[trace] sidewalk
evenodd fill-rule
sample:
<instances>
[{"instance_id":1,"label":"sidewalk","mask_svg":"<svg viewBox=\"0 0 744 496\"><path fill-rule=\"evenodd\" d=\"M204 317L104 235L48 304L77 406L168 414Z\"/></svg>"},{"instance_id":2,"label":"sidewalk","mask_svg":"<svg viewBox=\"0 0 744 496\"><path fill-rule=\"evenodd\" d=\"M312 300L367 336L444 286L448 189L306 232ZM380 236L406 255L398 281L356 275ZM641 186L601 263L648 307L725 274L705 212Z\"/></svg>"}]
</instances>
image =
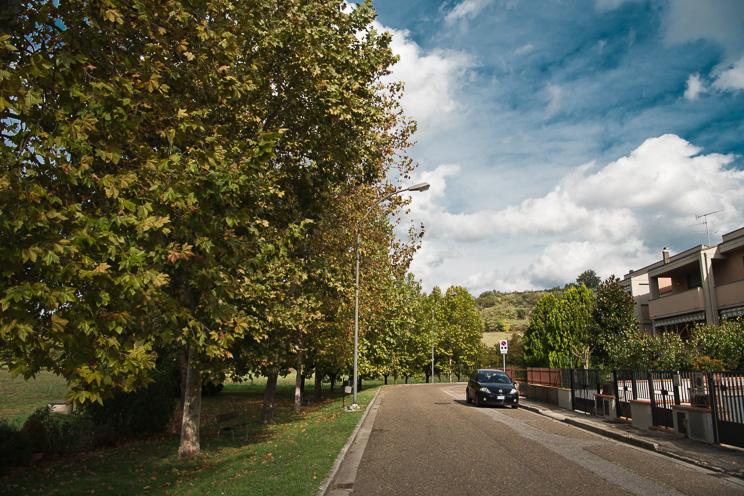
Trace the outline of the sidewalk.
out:
<instances>
[{"instance_id":1,"label":"sidewalk","mask_svg":"<svg viewBox=\"0 0 744 496\"><path fill-rule=\"evenodd\" d=\"M633 426L628 423L569 410L557 406L520 398L520 407L613 439L656 452L716 472L744 479L744 449L731 446L715 445L685 438L673 433L652 430L644 431Z\"/></svg>"}]
</instances>

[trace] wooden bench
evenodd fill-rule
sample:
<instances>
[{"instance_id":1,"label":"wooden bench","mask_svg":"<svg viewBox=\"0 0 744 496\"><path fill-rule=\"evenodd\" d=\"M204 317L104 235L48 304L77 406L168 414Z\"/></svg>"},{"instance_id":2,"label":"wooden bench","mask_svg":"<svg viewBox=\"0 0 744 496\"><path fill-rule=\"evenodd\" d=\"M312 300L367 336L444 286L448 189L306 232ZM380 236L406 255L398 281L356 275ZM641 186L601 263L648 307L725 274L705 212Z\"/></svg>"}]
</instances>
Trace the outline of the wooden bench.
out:
<instances>
[{"instance_id":1,"label":"wooden bench","mask_svg":"<svg viewBox=\"0 0 744 496\"><path fill-rule=\"evenodd\" d=\"M243 420L238 419L238 414L233 412L222 414L217 416L217 421L219 427L217 435L217 439L220 439L221 432L229 430L231 433L232 440L234 440L234 432L235 428L242 427L246 427L246 438L248 434L248 428L247 423Z\"/></svg>"}]
</instances>

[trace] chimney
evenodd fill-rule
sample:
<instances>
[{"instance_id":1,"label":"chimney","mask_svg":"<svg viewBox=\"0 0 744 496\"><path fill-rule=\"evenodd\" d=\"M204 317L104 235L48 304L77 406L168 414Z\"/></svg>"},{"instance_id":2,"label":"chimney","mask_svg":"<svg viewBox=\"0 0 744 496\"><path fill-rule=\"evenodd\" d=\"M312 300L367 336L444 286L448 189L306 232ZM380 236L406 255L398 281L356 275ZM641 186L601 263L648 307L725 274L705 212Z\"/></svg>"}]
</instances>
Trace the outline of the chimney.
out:
<instances>
[{"instance_id":1,"label":"chimney","mask_svg":"<svg viewBox=\"0 0 744 496\"><path fill-rule=\"evenodd\" d=\"M669 263L670 254L668 248L666 247L664 247L662 251L663 258L664 264Z\"/></svg>"}]
</instances>

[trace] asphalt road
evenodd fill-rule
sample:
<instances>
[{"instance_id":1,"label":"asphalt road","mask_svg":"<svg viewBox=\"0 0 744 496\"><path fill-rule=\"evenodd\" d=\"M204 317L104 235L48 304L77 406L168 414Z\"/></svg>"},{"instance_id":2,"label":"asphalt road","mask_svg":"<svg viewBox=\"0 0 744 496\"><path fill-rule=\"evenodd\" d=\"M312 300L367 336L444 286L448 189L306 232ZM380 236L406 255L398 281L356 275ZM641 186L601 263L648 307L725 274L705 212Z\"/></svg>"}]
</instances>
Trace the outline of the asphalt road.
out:
<instances>
[{"instance_id":1,"label":"asphalt road","mask_svg":"<svg viewBox=\"0 0 744 496\"><path fill-rule=\"evenodd\" d=\"M521 409L478 408L465 404L464 385L424 385L383 389L380 405L353 486L355 496L390 495L574 495L676 495L681 494L726 496L744 494L742 487L721 479L711 472L620 443Z\"/></svg>"}]
</instances>

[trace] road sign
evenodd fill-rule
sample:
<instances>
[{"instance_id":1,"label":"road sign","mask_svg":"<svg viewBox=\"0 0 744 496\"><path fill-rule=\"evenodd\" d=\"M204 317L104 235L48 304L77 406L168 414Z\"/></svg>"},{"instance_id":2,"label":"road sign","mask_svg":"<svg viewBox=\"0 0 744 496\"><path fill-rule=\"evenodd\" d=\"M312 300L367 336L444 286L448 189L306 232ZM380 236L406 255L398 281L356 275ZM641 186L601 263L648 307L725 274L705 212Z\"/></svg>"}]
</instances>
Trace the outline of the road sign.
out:
<instances>
[{"instance_id":1,"label":"road sign","mask_svg":"<svg viewBox=\"0 0 744 496\"><path fill-rule=\"evenodd\" d=\"M501 340L500 343L500 349L502 354L507 354L508 342L505 340Z\"/></svg>"}]
</instances>

